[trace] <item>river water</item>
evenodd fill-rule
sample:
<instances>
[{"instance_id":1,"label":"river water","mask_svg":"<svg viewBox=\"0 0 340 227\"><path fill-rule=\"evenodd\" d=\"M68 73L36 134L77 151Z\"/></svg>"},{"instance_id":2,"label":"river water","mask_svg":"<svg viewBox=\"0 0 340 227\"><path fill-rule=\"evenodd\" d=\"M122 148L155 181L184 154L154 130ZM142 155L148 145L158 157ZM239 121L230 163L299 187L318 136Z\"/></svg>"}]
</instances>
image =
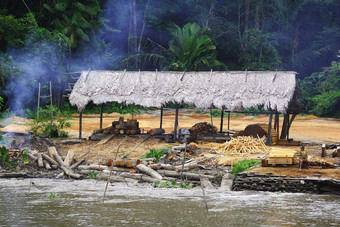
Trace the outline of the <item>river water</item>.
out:
<instances>
[{"instance_id":1,"label":"river water","mask_svg":"<svg viewBox=\"0 0 340 227\"><path fill-rule=\"evenodd\" d=\"M206 211L201 189L155 188L147 184L139 186L129 186L124 183L113 183L109 185L104 204L102 201L103 193L106 182L93 180L72 181L68 180L42 179L0 179L0 226L138 226L268 226L340 226L340 197L328 195L324 195L260 192L224 192L216 190L206 191L206 200L210 211ZM49 195L56 195L56 198L49 198ZM30 181L34 182L29 188Z\"/></svg>"}]
</instances>

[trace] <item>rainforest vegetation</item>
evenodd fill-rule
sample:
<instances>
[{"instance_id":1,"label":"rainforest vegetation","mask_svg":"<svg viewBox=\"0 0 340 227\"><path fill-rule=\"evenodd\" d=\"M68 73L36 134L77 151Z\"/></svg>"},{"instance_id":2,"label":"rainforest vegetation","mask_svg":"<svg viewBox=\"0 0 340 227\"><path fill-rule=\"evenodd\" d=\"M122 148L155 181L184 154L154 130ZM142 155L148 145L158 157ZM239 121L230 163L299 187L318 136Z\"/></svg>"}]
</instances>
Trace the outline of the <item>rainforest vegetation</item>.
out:
<instances>
[{"instance_id":1,"label":"rainforest vegetation","mask_svg":"<svg viewBox=\"0 0 340 227\"><path fill-rule=\"evenodd\" d=\"M294 71L298 73L299 89L299 101L304 111L321 116L340 117L340 66L338 57L340 46L340 1L335 0L161 0L24 0L0 0L0 86L4 109L14 111L34 109L37 105L38 83L42 85L42 92L49 92L48 85L50 80L53 85L53 103L64 108L71 108L64 96L72 72L91 69L96 70L174 70L182 71L217 70L275 70Z\"/></svg>"}]
</instances>

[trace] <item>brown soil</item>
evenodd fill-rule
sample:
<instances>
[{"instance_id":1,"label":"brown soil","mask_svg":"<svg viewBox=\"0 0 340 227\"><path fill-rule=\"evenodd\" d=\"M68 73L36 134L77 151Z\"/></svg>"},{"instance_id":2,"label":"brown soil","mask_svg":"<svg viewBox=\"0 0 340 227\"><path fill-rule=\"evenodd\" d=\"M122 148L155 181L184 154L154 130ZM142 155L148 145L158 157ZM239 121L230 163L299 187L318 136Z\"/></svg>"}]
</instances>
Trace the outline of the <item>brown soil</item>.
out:
<instances>
[{"instance_id":1,"label":"brown soil","mask_svg":"<svg viewBox=\"0 0 340 227\"><path fill-rule=\"evenodd\" d=\"M321 143L340 143L340 121L336 119L327 119L310 117L314 119L296 119L291 126L290 137L297 141ZM230 128L239 131L244 130L247 125L254 124L268 123L268 117L259 115L258 117L251 119L246 118L240 119L231 119L230 124ZM159 115L155 115L142 114L133 117L140 122L140 126L145 132L153 128L159 128ZM92 114L90 115L83 115L83 133L84 137L88 137L92 132L95 129L99 128L99 115ZM183 127L189 129L195 124L201 122L206 122L211 123L210 117L201 117L204 115L197 115L200 117L196 117L192 116L179 116L179 128ZM103 123L103 128L111 125L112 121L117 121L120 116L124 116L126 118L131 118L131 115L122 115L115 113L110 114L104 114ZM163 116L163 128L168 132L173 132L175 116ZM77 119L78 115L75 115L75 119L72 122L72 127L68 130L71 137L78 137L79 120ZM213 118L213 123L219 130L220 118ZM224 119L223 128L226 131L228 123L227 119ZM280 127L282 126L283 118L282 116L280 119Z\"/></svg>"},{"instance_id":2,"label":"brown soil","mask_svg":"<svg viewBox=\"0 0 340 227\"><path fill-rule=\"evenodd\" d=\"M336 119L329 119L317 118L312 116L298 118L293 122L290 133L290 137L297 141L323 143L340 143L340 121ZM89 162L96 162L101 161L105 163L109 158L114 158L117 147L124 137L116 137L104 145L96 145L97 141L85 141L81 144L67 145L63 145L61 151L64 156L68 150L73 150L78 156L91 149L91 152L87 158ZM301 173L296 166L292 167L262 167L251 170L261 173L266 173L270 172L278 175L297 176L301 175L315 177L315 174L321 174L321 177L328 177L340 179L340 170L336 169L304 169ZM247 125L268 123L268 117L259 115L258 117L248 118L248 117L231 119L230 124L230 129L240 131L245 129ZM155 112L152 114L142 114L133 117L139 121L140 128L145 132L153 128L159 128L159 116ZM83 115L82 134L84 139L89 137L94 129L99 129L99 115L93 114L89 115ZM189 116L179 115L179 128L190 128L197 123L202 122L212 123L210 117L206 115L199 115L195 116L193 114ZM129 156L131 158L139 158L152 148L162 148L168 145L164 142L161 142L151 139L141 145L136 151L132 151ZM121 146L119 152L121 154L129 152L144 138L128 138ZM126 118L132 118L132 115L122 115L115 113L110 114L104 114L103 123L103 127L111 126L112 121L117 121L121 115ZM168 132L173 132L175 115L165 113L163 120L163 128ZM68 130L70 137L77 138L79 126L79 115L74 115L75 119L71 121L72 127ZM208 152L212 149L216 149L222 144L201 142L198 147ZM306 147L307 151L312 155L320 156L320 151L319 147L314 148L310 147ZM332 160L330 157L331 150L328 151L327 161L340 162L340 157ZM220 118L213 118L213 123L219 130ZM18 119L12 119L19 124L27 124L26 120ZM223 129L226 130L228 123L224 118ZM280 118L280 126L282 126L283 118ZM293 147L290 149L298 149L298 147ZM8 121L9 124L14 122ZM189 111L186 115L190 115Z\"/></svg>"}]
</instances>

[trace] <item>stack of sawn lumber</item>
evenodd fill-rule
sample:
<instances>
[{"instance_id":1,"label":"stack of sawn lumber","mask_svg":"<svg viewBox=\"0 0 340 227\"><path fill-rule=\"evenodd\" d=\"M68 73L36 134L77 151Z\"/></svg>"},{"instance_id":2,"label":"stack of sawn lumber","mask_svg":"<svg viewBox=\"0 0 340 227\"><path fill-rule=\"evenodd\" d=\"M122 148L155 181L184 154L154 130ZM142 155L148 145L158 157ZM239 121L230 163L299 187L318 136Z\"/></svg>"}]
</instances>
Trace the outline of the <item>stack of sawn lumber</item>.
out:
<instances>
[{"instance_id":1,"label":"stack of sawn lumber","mask_svg":"<svg viewBox=\"0 0 340 227\"><path fill-rule=\"evenodd\" d=\"M221 146L220 145L219 152L220 152L224 154L248 154L261 153L268 154L270 150L264 143L264 138L262 139L256 139L250 136L240 136L238 137L226 142Z\"/></svg>"}]
</instances>

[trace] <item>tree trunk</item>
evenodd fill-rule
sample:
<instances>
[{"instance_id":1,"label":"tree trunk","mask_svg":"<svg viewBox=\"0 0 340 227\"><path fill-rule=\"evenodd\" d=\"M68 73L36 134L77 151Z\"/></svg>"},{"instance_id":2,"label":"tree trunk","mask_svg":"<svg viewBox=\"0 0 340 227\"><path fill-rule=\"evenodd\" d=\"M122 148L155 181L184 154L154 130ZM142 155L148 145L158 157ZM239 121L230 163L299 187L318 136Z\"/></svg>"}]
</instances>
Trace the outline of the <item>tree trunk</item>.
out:
<instances>
[{"instance_id":1,"label":"tree trunk","mask_svg":"<svg viewBox=\"0 0 340 227\"><path fill-rule=\"evenodd\" d=\"M165 131L163 128L154 128L156 129L152 129L148 131L148 135L149 134L153 136L156 135L160 135L166 132Z\"/></svg>"},{"instance_id":2,"label":"tree trunk","mask_svg":"<svg viewBox=\"0 0 340 227\"><path fill-rule=\"evenodd\" d=\"M157 170L157 172L164 176L171 177L180 178L182 174L183 176L183 177L188 179L190 180L194 180L199 181L200 179L200 175L195 173L184 172L182 173L177 171L163 170ZM211 179L214 177L212 176L202 175L202 177Z\"/></svg>"},{"instance_id":3,"label":"tree trunk","mask_svg":"<svg viewBox=\"0 0 340 227\"><path fill-rule=\"evenodd\" d=\"M67 155L64 161L64 163L66 166L70 166L74 158L74 154L75 155L73 151L68 151Z\"/></svg>"},{"instance_id":4,"label":"tree trunk","mask_svg":"<svg viewBox=\"0 0 340 227\"><path fill-rule=\"evenodd\" d=\"M248 43L248 36L249 20L249 0L245 0L245 10L244 27L244 45L245 51L247 51Z\"/></svg>"},{"instance_id":5,"label":"tree trunk","mask_svg":"<svg viewBox=\"0 0 340 227\"><path fill-rule=\"evenodd\" d=\"M140 164L136 166L136 170L137 168L138 170L151 176L156 179L161 180L162 180L162 176L158 173L152 169L148 167L143 164Z\"/></svg>"}]
</instances>

